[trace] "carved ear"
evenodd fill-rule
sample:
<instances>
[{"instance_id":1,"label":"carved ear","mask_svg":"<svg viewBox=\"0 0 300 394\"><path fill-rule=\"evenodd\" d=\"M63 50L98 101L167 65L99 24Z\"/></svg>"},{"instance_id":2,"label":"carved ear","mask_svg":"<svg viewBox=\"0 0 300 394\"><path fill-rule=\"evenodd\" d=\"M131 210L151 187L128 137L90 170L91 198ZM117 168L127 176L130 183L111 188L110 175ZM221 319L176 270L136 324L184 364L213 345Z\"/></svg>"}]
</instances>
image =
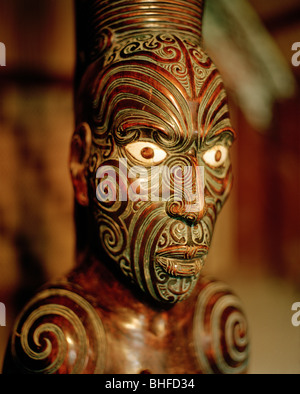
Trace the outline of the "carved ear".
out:
<instances>
[{"instance_id":1,"label":"carved ear","mask_svg":"<svg viewBox=\"0 0 300 394\"><path fill-rule=\"evenodd\" d=\"M70 170L76 199L79 204L83 206L88 206L89 202L88 192L88 188L86 176L86 170L90 154L91 146L92 135L90 127L87 123L81 123L77 128L73 135L71 144L70 165Z\"/></svg>"}]
</instances>

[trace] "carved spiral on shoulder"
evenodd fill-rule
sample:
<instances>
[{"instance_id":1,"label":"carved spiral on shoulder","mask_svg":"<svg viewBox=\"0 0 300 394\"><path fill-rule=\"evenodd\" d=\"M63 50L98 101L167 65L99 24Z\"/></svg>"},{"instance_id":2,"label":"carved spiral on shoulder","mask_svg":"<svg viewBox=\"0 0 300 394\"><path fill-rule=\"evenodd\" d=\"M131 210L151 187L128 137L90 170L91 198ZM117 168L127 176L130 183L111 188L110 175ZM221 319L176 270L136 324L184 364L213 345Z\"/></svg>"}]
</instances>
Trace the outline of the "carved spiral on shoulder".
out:
<instances>
[{"instance_id":1,"label":"carved spiral on shoulder","mask_svg":"<svg viewBox=\"0 0 300 394\"><path fill-rule=\"evenodd\" d=\"M25 308L17 321L12 335L11 348L11 354L16 365L23 373L36 374L100 374L104 372L105 362L106 344L104 327L94 308L86 299L71 291L63 289L52 288L43 291L35 296Z\"/></svg>"},{"instance_id":2,"label":"carved spiral on shoulder","mask_svg":"<svg viewBox=\"0 0 300 394\"><path fill-rule=\"evenodd\" d=\"M204 285L198 297L194 319L194 336L197 358L202 371L209 374L238 374L245 373L247 369L249 356L249 348L248 331L246 318L242 310L241 302L230 290L224 283L219 282L207 281Z\"/></svg>"}]
</instances>

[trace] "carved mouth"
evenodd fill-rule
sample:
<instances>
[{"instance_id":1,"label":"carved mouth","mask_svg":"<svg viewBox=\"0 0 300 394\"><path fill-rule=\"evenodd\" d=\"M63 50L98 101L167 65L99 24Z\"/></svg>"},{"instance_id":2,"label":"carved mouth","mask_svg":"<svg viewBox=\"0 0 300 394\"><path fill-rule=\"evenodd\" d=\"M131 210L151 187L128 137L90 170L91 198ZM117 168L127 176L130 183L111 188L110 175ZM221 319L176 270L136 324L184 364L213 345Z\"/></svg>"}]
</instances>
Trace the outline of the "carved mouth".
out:
<instances>
[{"instance_id":1,"label":"carved mouth","mask_svg":"<svg viewBox=\"0 0 300 394\"><path fill-rule=\"evenodd\" d=\"M193 246L173 246L162 250L156 255L156 261L164 270L167 274L174 276L190 277L199 275L204 265L205 261L208 251L208 247L204 246L199 247Z\"/></svg>"}]
</instances>

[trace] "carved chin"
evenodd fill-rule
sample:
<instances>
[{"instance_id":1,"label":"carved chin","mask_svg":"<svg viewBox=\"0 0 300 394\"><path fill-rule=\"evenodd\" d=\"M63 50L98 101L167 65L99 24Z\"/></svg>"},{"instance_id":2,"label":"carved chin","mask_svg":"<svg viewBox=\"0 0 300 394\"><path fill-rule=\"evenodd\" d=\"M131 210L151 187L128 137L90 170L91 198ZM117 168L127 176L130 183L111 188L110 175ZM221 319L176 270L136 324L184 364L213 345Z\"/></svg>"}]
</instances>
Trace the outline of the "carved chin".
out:
<instances>
[{"instance_id":1,"label":"carved chin","mask_svg":"<svg viewBox=\"0 0 300 394\"><path fill-rule=\"evenodd\" d=\"M180 254L176 257L168 256L160 254L157 254L154 259L154 266L155 276L153 285L155 290L151 295L160 302L169 303L177 303L186 300L192 293L197 283L204 265L205 264L206 254L201 257L198 256L194 258L188 259L179 258Z\"/></svg>"},{"instance_id":2,"label":"carved chin","mask_svg":"<svg viewBox=\"0 0 300 394\"><path fill-rule=\"evenodd\" d=\"M112 259L117 262L123 274L133 282L145 293L158 302L174 304L187 299L191 295L200 276L201 271L205 263L206 255L189 259L182 259L158 254L151 257L145 253L144 258L135 265L139 265L139 269L134 269L134 264L130 263L130 260L124 256Z\"/></svg>"},{"instance_id":3,"label":"carved chin","mask_svg":"<svg viewBox=\"0 0 300 394\"><path fill-rule=\"evenodd\" d=\"M157 215L152 215L157 222L152 226L147 226L147 219L139 223L139 214L137 221L140 226L135 227L135 233L129 237L130 232L124 232L116 222L101 220L100 228L101 240L105 251L120 268L122 272L144 292L157 301L165 303L175 303L183 301L191 295L200 275L208 253L208 242L204 242L204 225L196 227L191 230L186 224L164 217L159 219ZM189 238L194 242L188 242Z\"/></svg>"},{"instance_id":4,"label":"carved chin","mask_svg":"<svg viewBox=\"0 0 300 394\"><path fill-rule=\"evenodd\" d=\"M175 276L169 273L167 273L165 269L161 267L161 264L156 264L156 280L154 284L155 288L155 294L156 295L152 294L153 298L161 302L166 303L174 304L186 300L190 296L194 289L198 281L200 274L190 276L186 275L180 275Z\"/></svg>"}]
</instances>

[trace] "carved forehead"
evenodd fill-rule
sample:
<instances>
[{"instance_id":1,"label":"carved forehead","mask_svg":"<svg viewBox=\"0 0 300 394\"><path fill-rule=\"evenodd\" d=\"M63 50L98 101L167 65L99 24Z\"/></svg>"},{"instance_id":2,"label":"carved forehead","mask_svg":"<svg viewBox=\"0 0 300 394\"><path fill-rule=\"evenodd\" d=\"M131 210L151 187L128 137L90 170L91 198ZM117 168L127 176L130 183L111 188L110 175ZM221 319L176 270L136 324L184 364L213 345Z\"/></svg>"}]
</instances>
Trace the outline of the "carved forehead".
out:
<instances>
[{"instance_id":1,"label":"carved forehead","mask_svg":"<svg viewBox=\"0 0 300 394\"><path fill-rule=\"evenodd\" d=\"M152 72L145 77L149 78L153 77L156 79L155 72L165 76L185 97L189 101L193 101L198 99L203 85L212 72L216 72L216 68L210 59L197 44L185 39L177 37L173 35L155 35L149 34L127 40L113 47L107 54L103 63L104 68L112 66L118 67L121 64L127 64L130 70L137 69L138 64L146 64Z\"/></svg>"},{"instance_id":2,"label":"carved forehead","mask_svg":"<svg viewBox=\"0 0 300 394\"><path fill-rule=\"evenodd\" d=\"M169 35L150 36L132 39L120 45L115 46L107 55L102 66L102 71L97 75L93 97L94 109L94 122L97 130L100 134L115 129L126 129L142 127L153 128L169 135L175 134L176 139L187 140L197 132L203 138L208 138L226 129L231 129L228 112L226 95L220 75L208 57L197 45L185 40Z\"/></svg>"},{"instance_id":3,"label":"carved forehead","mask_svg":"<svg viewBox=\"0 0 300 394\"><path fill-rule=\"evenodd\" d=\"M103 66L126 60L142 60L153 63L153 67L158 66L158 69L164 69L178 81L185 89L187 95L191 98L196 97L199 92L202 83L209 74L211 70L215 68L211 61L199 46L189 40L185 39L169 34L154 35L150 34L139 37L132 38L115 46L107 55Z\"/></svg>"}]
</instances>

